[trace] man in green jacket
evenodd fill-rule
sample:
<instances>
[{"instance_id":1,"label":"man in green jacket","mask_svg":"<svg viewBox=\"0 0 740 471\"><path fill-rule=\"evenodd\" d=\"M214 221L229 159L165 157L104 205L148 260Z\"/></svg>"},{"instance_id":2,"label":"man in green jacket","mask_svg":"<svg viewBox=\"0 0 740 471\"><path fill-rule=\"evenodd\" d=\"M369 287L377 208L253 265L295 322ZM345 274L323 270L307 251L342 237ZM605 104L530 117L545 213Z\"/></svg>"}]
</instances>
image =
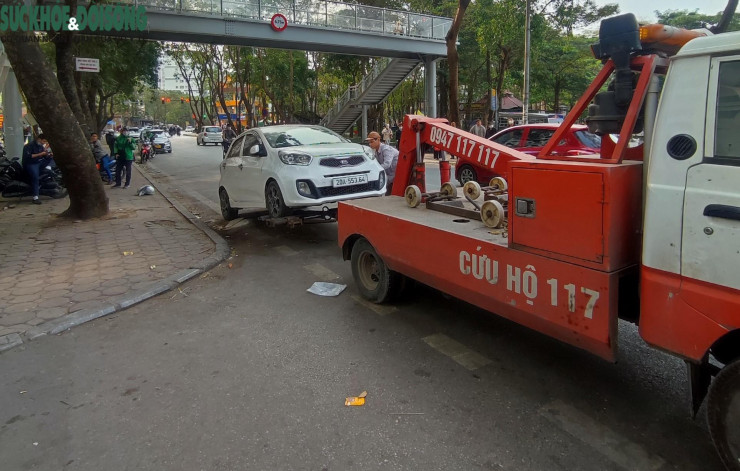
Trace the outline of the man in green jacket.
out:
<instances>
[{"instance_id":1,"label":"man in green jacket","mask_svg":"<svg viewBox=\"0 0 740 471\"><path fill-rule=\"evenodd\" d=\"M132 166L134 159L134 151L135 145L133 141L129 136L128 130L124 127L114 143L114 153L116 157L116 183L113 188L121 188L121 176L124 166L126 169L126 182L124 187L125 189L129 188L131 180Z\"/></svg>"}]
</instances>

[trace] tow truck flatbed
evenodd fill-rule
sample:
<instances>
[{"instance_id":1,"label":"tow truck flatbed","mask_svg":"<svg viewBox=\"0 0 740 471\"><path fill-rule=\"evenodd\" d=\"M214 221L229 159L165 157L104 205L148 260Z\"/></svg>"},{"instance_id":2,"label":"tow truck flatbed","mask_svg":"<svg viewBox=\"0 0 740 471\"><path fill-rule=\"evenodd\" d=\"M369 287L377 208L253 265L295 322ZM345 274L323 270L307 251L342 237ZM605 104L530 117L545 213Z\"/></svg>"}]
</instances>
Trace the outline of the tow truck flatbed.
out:
<instances>
[{"instance_id":1,"label":"tow truck flatbed","mask_svg":"<svg viewBox=\"0 0 740 471\"><path fill-rule=\"evenodd\" d=\"M637 266L624 267L611 273L510 248L506 230L487 228L483 223L431 210L421 206L414 208L408 207L403 197L386 197L343 202L339 206L339 240L345 259L350 259L353 244L360 238L366 239L382 258L389 269L411 278L484 309L593 353L609 361L615 361L617 339L617 304L620 281L637 272Z\"/></svg>"}]
</instances>

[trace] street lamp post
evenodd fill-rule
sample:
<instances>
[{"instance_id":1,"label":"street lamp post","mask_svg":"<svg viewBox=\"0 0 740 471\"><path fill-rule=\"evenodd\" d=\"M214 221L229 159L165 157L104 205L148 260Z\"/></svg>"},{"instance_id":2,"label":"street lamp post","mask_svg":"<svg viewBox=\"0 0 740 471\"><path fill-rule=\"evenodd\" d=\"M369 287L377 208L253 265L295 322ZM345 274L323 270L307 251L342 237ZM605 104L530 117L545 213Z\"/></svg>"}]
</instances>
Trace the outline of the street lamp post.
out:
<instances>
[{"instance_id":1,"label":"street lamp post","mask_svg":"<svg viewBox=\"0 0 740 471\"><path fill-rule=\"evenodd\" d=\"M530 19L531 13L531 0L526 0L525 32L525 43L524 66L524 84L523 101L522 124L528 124L528 112L530 97L530 66L531 44L531 23Z\"/></svg>"}]
</instances>

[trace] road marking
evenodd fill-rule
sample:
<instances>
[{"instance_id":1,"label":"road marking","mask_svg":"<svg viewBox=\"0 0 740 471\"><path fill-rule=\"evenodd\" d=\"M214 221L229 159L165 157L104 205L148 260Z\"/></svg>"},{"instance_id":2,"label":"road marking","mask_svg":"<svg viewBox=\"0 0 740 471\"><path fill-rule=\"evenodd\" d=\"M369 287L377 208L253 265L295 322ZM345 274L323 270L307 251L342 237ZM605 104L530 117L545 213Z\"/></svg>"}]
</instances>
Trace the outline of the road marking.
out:
<instances>
[{"instance_id":1,"label":"road marking","mask_svg":"<svg viewBox=\"0 0 740 471\"><path fill-rule=\"evenodd\" d=\"M373 303L357 295L352 295L351 298L358 303L364 306L373 311L377 314L381 316L385 316L392 313L396 312L398 310L395 306L384 305Z\"/></svg>"},{"instance_id":2,"label":"road marking","mask_svg":"<svg viewBox=\"0 0 740 471\"><path fill-rule=\"evenodd\" d=\"M467 369L472 371L492 363L491 360L470 349L458 342L443 334L434 334L421 339L426 343L433 348L443 354L451 358L456 362Z\"/></svg>"},{"instance_id":3,"label":"road marking","mask_svg":"<svg viewBox=\"0 0 740 471\"><path fill-rule=\"evenodd\" d=\"M666 464L664 460L658 456L651 454L640 445L620 435L601 423L593 419L572 406L556 400L541 407L537 412L543 417L555 424L561 429L594 449L616 464L626 469L633 470L658 470Z\"/></svg>"},{"instance_id":4,"label":"road marking","mask_svg":"<svg viewBox=\"0 0 740 471\"><path fill-rule=\"evenodd\" d=\"M328 268L320 264L316 263L315 264L305 265L304 268L305 269L317 277L321 281L332 281L341 277L335 273Z\"/></svg>"},{"instance_id":5,"label":"road marking","mask_svg":"<svg viewBox=\"0 0 740 471\"><path fill-rule=\"evenodd\" d=\"M276 248L275 246L275 251L284 256L293 256L298 254L298 252L287 246L277 246Z\"/></svg>"}]
</instances>

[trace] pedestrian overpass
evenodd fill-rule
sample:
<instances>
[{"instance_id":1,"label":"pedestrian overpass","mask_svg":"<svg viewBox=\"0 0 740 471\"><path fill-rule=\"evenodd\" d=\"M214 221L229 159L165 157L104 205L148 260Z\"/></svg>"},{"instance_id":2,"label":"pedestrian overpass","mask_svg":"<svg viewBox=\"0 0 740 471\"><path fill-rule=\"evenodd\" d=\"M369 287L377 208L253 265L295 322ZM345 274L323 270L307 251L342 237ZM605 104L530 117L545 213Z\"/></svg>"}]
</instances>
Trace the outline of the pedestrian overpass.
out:
<instances>
[{"instance_id":1,"label":"pedestrian overpass","mask_svg":"<svg viewBox=\"0 0 740 471\"><path fill-rule=\"evenodd\" d=\"M447 55L445 37L453 19L399 10L393 10L364 5L321 0L120 0L116 3L147 8L147 27L144 31L96 32L80 30L80 34L131 37L162 41L202 43L325 52L386 58L359 84L350 88L322 123L342 133L362 115L366 105L380 103L420 64L424 63L427 115L436 116L436 60ZM288 21L285 29L274 28L270 21L279 13ZM14 74L10 71L0 77L7 77L14 87L0 85L3 90L16 87ZM0 63L6 63L5 55L0 53ZM18 127L22 141L22 130Z\"/></svg>"}]
</instances>

